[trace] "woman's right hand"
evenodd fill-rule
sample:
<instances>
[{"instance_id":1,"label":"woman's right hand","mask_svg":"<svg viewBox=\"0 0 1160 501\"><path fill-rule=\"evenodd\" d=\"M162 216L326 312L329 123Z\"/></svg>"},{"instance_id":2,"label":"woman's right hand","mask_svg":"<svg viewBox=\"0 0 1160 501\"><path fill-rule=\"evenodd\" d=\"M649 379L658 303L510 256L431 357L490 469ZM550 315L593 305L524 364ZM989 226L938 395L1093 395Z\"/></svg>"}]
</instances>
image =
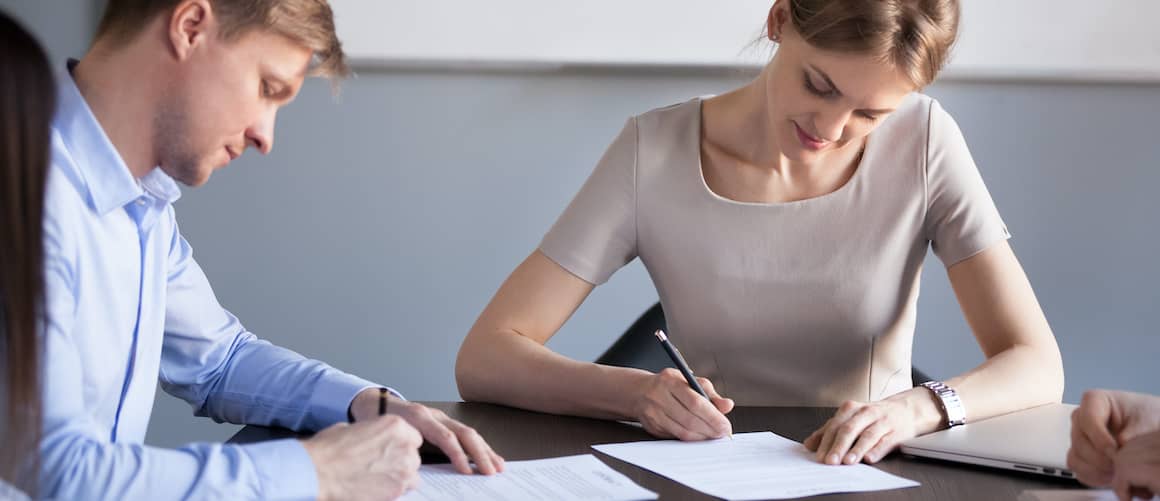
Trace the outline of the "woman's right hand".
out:
<instances>
[{"instance_id":1,"label":"woman's right hand","mask_svg":"<svg viewBox=\"0 0 1160 501\"><path fill-rule=\"evenodd\" d=\"M1160 430L1160 397L1120 391L1100 390L1091 390L1084 393L1080 406L1072 414L1071 448L1068 453L1068 464L1081 482L1091 486L1109 486L1113 480L1114 468L1113 460L1119 448L1135 437Z\"/></svg>"},{"instance_id":2,"label":"woman's right hand","mask_svg":"<svg viewBox=\"0 0 1160 501\"><path fill-rule=\"evenodd\" d=\"M691 388L680 372L672 368L667 368L647 379L645 385L640 389L633 414L650 434L663 438L675 438L685 441L691 441L721 438L732 434L732 425L725 415L734 408L733 400L720 396L707 378L696 378L711 399L707 400Z\"/></svg>"}]
</instances>

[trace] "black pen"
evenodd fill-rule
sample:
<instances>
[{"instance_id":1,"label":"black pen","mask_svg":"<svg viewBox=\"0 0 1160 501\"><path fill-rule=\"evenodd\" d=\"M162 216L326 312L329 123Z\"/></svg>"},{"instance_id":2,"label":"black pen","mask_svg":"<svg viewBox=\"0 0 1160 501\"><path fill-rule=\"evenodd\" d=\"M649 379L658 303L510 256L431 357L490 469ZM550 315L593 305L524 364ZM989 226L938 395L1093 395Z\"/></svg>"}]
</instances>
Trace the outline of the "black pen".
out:
<instances>
[{"instance_id":1,"label":"black pen","mask_svg":"<svg viewBox=\"0 0 1160 501\"><path fill-rule=\"evenodd\" d=\"M677 348L668 339L663 330L659 329L654 333L669 356L678 369L682 374L691 388L707 400L713 405L712 401L703 388L696 379L690 368ZM728 438L732 439L732 433L730 433Z\"/></svg>"},{"instance_id":2,"label":"black pen","mask_svg":"<svg viewBox=\"0 0 1160 501\"><path fill-rule=\"evenodd\" d=\"M697 381L694 375L684 359L678 350L668 339L663 330L659 329L655 331L655 335L677 368L683 375L690 387L707 400L711 400L705 391Z\"/></svg>"},{"instance_id":3,"label":"black pen","mask_svg":"<svg viewBox=\"0 0 1160 501\"><path fill-rule=\"evenodd\" d=\"M388 390L385 388L380 388L380 394L378 412L379 416L383 416L387 414L387 404L388 400L387 398Z\"/></svg>"}]
</instances>

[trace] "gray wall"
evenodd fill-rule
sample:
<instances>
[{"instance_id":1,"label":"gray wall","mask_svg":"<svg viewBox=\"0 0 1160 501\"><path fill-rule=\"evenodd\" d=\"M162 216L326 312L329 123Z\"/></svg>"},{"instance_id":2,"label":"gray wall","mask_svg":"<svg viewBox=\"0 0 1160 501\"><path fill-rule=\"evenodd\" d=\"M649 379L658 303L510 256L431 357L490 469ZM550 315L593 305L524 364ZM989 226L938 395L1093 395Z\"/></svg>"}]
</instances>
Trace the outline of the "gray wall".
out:
<instances>
[{"instance_id":1,"label":"gray wall","mask_svg":"<svg viewBox=\"0 0 1160 501\"><path fill-rule=\"evenodd\" d=\"M694 95L721 92L745 82L741 76L619 72L525 73L365 71L345 85L338 101L324 82L311 82L280 116L274 153L266 157L247 155L178 202L179 220L223 302L260 336L369 378L396 386L413 399L456 400L452 361L461 339L507 273L525 257L570 198L627 116ZM1160 86L944 82L928 90L958 119L993 195L1014 235L1012 242L1033 283L1062 348L1068 377L1065 400L1076 401L1086 387L1113 387L1160 393L1156 362L1160 347L1155 311L1160 307L1157 224L1160 147L1154 122L1160 114ZM572 357L592 360L657 296L642 268L635 262L597 290L550 346ZM940 262L931 258L923 278L915 356L916 365L937 377L949 377L983 360L962 318ZM83 53L92 14L57 1L1 2L34 27L58 59ZM225 439L235 428L191 417L186 404L164 395L158 399L148 442L160 445Z\"/></svg>"}]
</instances>

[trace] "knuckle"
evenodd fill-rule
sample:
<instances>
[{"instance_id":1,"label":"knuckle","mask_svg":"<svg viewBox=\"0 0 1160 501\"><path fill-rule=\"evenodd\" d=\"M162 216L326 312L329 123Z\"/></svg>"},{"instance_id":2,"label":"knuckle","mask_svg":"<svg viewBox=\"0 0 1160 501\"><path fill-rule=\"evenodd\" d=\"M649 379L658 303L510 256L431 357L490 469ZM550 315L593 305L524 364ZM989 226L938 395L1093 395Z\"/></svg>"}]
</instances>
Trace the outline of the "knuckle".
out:
<instances>
[{"instance_id":1,"label":"knuckle","mask_svg":"<svg viewBox=\"0 0 1160 501\"><path fill-rule=\"evenodd\" d=\"M1105 393L1101 390L1095 389L1090 389L1083 392L1081 402L1092 402L1098 399Z\"/></svg>"},{"instance_id":2,"label":"knuckle","mask_svg":"<svg viewBox=\"0 0 1160 501\"><path fill-rule=\"evenodd\" d=\"M846 400L839 406L839 411L844 412L851 412L858 408L859 404L858 402L851 400Z\"/></svg>"},{"instance_id":3,"label":"knuckle","mask_svg":"<svg viewBox=\"0 0 1160 501\"><path fill-rule=\"evenodd\" d=\"M1080 463L1074 451L1074 450L1068 453L1066 460L1066 464L1068 468L1074 471L1080 470Z\"/></svg>"},{"instance_id":4,"label":"knuckle","mask_svg":"<svg viewBox=\"0 0 1160 501\"><path fill-rule=\"evenodd\" d=\"M439 441L446 442L450 442L456 440L456 436L454 432L447 428L441 428L437 433L437 437Z\"/></svg>"},{"instance_id":5,"label":"knuckle","mask_svg":"<svg viewBox=\"0 0 1160 501\"><path fill-rule=\"evenodd\" d=\"M867 441L858 441L849 449L849 453L855 454L856 456L861 457L865 456L871 447L872 444L867 443Z\"/></svg>"},{"instance_id":6,"label":"knuckle","mask_svg":"<svg viewBox=\"0 0 1160 501\"><path fill-rule=\"evenodd\" d=\"M418 445L422 443L423 437L420 431L417 429L408 425L402 429L402 438L407 445L418 447Z\"/></svg>"},{"instance_id":7,"label":"knuckle","mask_svg":"<svg viewBox=\"0 0 1160 501\"><path fill-rule=\"evenodd\" d=\"M423 444L423 436L418 430L414 428L410 428L407 437L407 441L409 446L416 449Z\"/></svg>"}]
</instances>

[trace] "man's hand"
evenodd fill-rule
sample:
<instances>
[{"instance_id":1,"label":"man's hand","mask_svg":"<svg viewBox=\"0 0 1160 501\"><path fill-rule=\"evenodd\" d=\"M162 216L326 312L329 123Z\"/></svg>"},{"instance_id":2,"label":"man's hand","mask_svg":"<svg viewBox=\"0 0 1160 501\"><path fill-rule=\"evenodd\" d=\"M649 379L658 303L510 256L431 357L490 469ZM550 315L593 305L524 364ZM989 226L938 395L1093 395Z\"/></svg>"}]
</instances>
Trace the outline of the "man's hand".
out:
<instances>
[{"instance_id":1,"label":"man's hand","mask_svg":"<svg viewBox=\"0 0 1160 501\"><path fill-rule=\"evenodd\" d=\"M397 498L419 484L418 470L420 463L418 448L422 442L419 431L397 416L383 416L349 425L345 423L336 424L303 441L303 445L310 456L318 475L320 500L388 500Z\"/></svg>"},{"instance_id":2,"label":"man's hand","mask_svg":"<svg viewBox=\"0 0 1160 501\"><path fill-rule=\"evenodd\" d=\"M1069 467L1081 482L1091 486L1107 486L1112 483L1114 470L1113 462L1118 450L1138 436L1160 430L1160 397L1120 391L1092 390L1084 393L1080 406L1072 414L1071 446L1067 458Z\"/></svg>"},{"instance_id":3,"label":"man's hand","mask_svg":"<svg viewBox=\"0 0 1160 501\"><path fill-rule=\"evenodd\" d=\"M400 417L419 431L422 437L443 451L460 473L468 474L472 473L471 462L474 462L478 472L487 476L504 470L504 459L496 453L491 448L476 430L448 416L442 411L397 398L389 395L387 409L389 415ZM351 413L357 422L376 418L378 413L380 393L378 389L367 389L360 393L351 404Z\"/></svg>"},{"instance_id":4,"label":"man's hand","mask_svg":"<svg viewBox=\"0 0 1160 501\"><path fill-rule=\"evenodd\" d=\"M1118 497L1123 501L1136 498L1147 499L1152 499L1155 494L1160 492L1160 431L1134 437L1119 450L1114 459L1114 472L1112 485Z\"/></svg>"}]
</instances>

